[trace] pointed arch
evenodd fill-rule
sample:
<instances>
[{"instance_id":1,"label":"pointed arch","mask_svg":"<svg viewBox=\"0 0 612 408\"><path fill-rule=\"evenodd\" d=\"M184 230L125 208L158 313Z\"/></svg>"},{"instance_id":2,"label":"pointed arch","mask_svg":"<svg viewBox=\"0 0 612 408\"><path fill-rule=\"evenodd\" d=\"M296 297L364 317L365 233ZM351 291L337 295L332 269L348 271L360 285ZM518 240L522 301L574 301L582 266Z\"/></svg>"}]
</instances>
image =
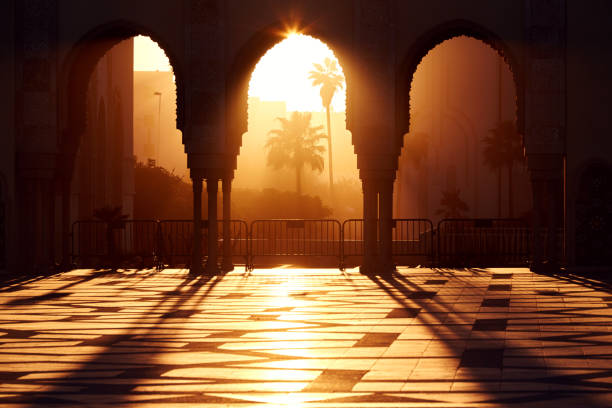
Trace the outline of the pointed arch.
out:
<instances>
[{"instance_id":1,"label":"pointed arch","mask_svg":"<svg viewBox=\"0 0 612 408\"><path fill-rule=\"evenodd\" d=\"M62 153L58 167L59 176L69 177L72 172L74 156L87 125L87 91L89 80L100 58L115 45L122 41L138 35L148 36L162 48L167 55L175 75L177 96L176 105L177 129L183 130L184 124L184 71L179 61L177 54L167 42L153 30L127 20L117 20L97 27L91 30L86 34L74 45L64 62L60 74L60 116L62 129L61 140L61 149Z\"/></svg>"},{"instance_id":2,"label":"pointed arch","mask_svg":"<svg viewBox=\"0 0 612 408\"><path fill-rule=\"evenodd\" d=\"M513 77L515 86L517 128L520 134L524 135L524 98L521 89L523 89L523 75L517 59L507 44L496 34L483 26L467 20L459 19L440 24L419 37L409 49L403 58L398 71L398 77L396 83L396 135L398 148L402 147L403 135L410 131L410 93L414 75L421 60L435 47L445 41L461 36L465 36L479 40L491 47L501 56L509 67Z\"/></svg>"}]
</instances>

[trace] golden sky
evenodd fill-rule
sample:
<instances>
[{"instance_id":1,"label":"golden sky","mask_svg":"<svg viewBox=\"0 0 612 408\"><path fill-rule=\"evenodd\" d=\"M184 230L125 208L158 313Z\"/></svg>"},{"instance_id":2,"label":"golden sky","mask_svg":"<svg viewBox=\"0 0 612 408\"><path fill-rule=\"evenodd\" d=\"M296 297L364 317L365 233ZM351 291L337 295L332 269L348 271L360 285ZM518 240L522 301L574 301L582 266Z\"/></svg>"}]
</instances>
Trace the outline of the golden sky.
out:
<instances>
[{"instance_id":1,"label":"golden sky","mask_svg":"<svg viewBox=\"0 0 612 408\"><path fill-rule=\"evenodd\" d=\"M252 74L249 89L249 96L258 97L264 101L286 101L288 111L319 111L323 110L319 91L319 87L313 88L307 74L313 69L313 63L322 63L326 57L337 60L332 51L322 42L312 37L301 34L292 34L270 49L258 62ZM338 112L345 110L345 88L337 92L332 101L332 110Z\"/></svg>"},{"instance_id":2,"label":"golden sky","mask_svg":"<svg viewBox=\"0 0 612 408\"><path fill-rule=\"evenodd\" d=\"M308 78L309 73L313 68L313 63L322 63L327 57L337 60L332 51L322 42L312 37L301 34L292 34L270 49L258 62L252 74L249 89L249 96L259 98L263 101L285 101L288 111L323 111L318 87L314 88ZM153 41L148 37L137 35L134 39L134 71L171 71L171 65L163 50ZM345 88L336 93L332 101L332 110L336 112L345 112Z\"/></svg>"},{"instance_id":3,"label":"golden sky","mask_svg":"<svg viewBox=\"0 0 612 408\"><path fill-rule=\"evenodd\" d=\"M148 37L144 36L136 36L134 39L134 71L169 71L172 69L169 61L163 50L152 40Z\"/></svg>"}]
</instances>

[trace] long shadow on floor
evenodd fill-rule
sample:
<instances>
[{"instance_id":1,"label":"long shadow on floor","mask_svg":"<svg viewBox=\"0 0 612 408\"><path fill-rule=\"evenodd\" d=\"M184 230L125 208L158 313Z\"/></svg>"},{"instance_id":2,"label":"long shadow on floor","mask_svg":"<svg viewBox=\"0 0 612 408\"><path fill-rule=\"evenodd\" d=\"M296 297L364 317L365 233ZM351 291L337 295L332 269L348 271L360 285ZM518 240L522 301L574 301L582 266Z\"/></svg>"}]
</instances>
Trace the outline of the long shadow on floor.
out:
<instances>
[{"instance_id":1,"label":"long shadow on floor","mask_svg":"<svg viewBox=\"0 0 612 408\"><path fill-rule=\"evenodd\" d=\"M83 321L83 329L59 330L58 333L66 333L67 339L78 337L80 333L85 332L84 338L91 336L91 340L85 340L75 349L81 349L76 353L83 353L88 357L77 359L73 370L68 369L64 375L45 381L44 377L32 379L34 384L43 384L44 391L10 399L6 399L2 402L14 402L34 406L78 403L80 395L112 395L112 402L131 402L129 394L139 383L140 379L159 379L161 373L173 368L167 364L159 363L161 354L171 354L180 350L163 346L164 337L173 338L171 333L180 333L181 329L166 323L173 322L180 326L188 317L201 310L199 306L223 277L198 276L186 275L179 285L165 291L143 288L138 300L150 313L149 317L144 312L142 319L134 321L134 307L138 312L138 307L129 303L124 306L105 307L104 303L114 304L114 299L94 300L83 305L85 310L95 309L84 316L74 315L71 322ZM87 282L100 277L116 276L120 278L117 273L107 274L95 273L68 286L63 286L62 290L79 283ZM91 335L99 330L88 329L89 322L107 323L108 328L100 330L100 336ZM92 379L105 373L116 377L112 386L107 382L99 383ZM31 348L23 354L23 361L27 363L30 353L37 354ZM50 356L48 363L52 365L63 365ZM5 380L17 379L22 373L15 373L14 378L5 378ZM53 292L46 296L51 298L62 292ZM70 356L65 356L60 361L65 362L70 361ZM127 324L122 322L122 314L126 315ZM17 331L10 331L9 335L18 335ZM25 331L20 334L27 336L32 332ZM60 298L55 306L62 306ZM190 367L189 363L180 367ZM67 368L71 364L64 364ZM142 321L147 323L144 327ZM33 299L39 301L44 299Z\"/></svg>"},{"instance_id":2,"label":"long shadow on floor","mask_svg":"<svg viewBox=\"0 0 612 408\"><path fill-rule=\"evenodd\" d=\"M553 401L579 394L587 407L593 394L612 391L612 385L606 380L612 373L609 361L612 346L605 326L589 326L589 321L579 324L579 320L609 318L603 305L597 299L590 305L584 305L584 292L564 290L561 294L564 298L574 297L579 306L569 307L550 301L550 307L529 307L533 300L547 297L547 293L523 293L511 296L492 279L477 310L467 307L464 313L456 313L466 305L442 303L436 294L452 276L445 272L440 279L428 280L423 286L406 276L398 274L382 277L375 276L369 278L408 312L405 316L412 315L429 329L432 339L442 341L450 351L446 356L459 358L459 365L453 383L453 391L473 391L491 395L489 402L513 404ZM478 296L479 288L469 288L469 295ZM585 356L583 346L589 349L590 366ZM488 318L470 319L475 312ZM583 281L573 278L570 283L582 285ZM510 302L517 307L517 313L509 310ZM515 396L508 394L496 396L500 392L515 392ZM546 280L541 291L546 291ZM573 327L566 327L570 320ZM522 303L526 306L519 312ZM598 284L595 290L602 290ZM482 276L481 270L476 276ZM496 293L496 289L504 290Z\"/></svg>"}]
</instances>

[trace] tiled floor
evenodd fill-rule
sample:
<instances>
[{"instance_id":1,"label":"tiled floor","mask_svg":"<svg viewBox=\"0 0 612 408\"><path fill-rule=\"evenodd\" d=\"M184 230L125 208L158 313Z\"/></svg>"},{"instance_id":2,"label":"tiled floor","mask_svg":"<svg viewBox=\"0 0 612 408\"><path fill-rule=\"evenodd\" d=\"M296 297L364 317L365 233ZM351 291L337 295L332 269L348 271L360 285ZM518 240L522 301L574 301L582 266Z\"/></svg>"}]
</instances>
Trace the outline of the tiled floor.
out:
<instances>
[{"instance_id":1,"label":"tiled floor","mask_svg":"<svg viewBox=\"0 0 612 408\"><path fill-rule=\"evenodd\" d=\"M190 278L185 270L100 272L79 270L43 278L5 284L0 291L0 406L97 405L238 407L249 406L332 407L596 407L612 406L612 295L606 285L572 276L552 277L534 274L525 269L481 270L402 269L391 279L367 278L355 270L293 269L255 270L248 278L239 269L221 278Z\"/></svg>"}]
</instances>

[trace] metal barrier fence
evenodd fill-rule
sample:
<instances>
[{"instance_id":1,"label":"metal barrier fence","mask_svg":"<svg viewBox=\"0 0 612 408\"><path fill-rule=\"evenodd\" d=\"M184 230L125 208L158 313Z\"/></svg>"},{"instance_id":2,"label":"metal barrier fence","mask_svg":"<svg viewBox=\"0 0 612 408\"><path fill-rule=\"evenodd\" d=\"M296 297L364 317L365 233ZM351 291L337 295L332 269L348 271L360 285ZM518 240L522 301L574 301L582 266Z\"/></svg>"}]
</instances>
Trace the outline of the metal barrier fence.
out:
<instances>
[{"instance_id":1,"label":"metal barrier fence","mask_svg":"<svg viewBox=\"0 0 612 408\"><path fill-rule=\"evenodd\" d=\"M438 244L437 263L443 266L516 266L527 264L530 253L530 228L523 220L513 219L445 219L438 222L437 234Z\"/></svg>"},{"instance_id":2,"label":"metal barrier fence","mask_svg":"<svg viewBox=\"0 0 612 408\"><path fill-rule=\"evenodd\" d=\"M272 256L299 257L307 256L314 257L335 257L340 265L342 260L341 243L342 235L340 222L332 219L271 219L269 220L256 220L251 223L250 234L250 245L251 267L253 267L255 257L268 257Z\"/></svg>"},{"instance_id":3,"label":"metal barrier fence","mask_svg":"<svg viewBox=\"0 0 612 408\"><path fill-rule=\"evenodd\" d=\"M141 265L154 265L157 257L157 222L150 220L127 220L117 222L110 225L103 221L76 221L72 227L72 262L77 265L94 267L102 265L109 260L114 261L129 259Z\"/></svg>"},{"instance_id":4,"label":"metal barrier fence","mask_svg":"<svg viewBox=\"0 0 612 408\"><path fill-rule=\"evenodd\" d=\"M428 257L431 262L434 256L434 230L433 223L428 219L393 219L392 256L421 256Z\"/></svg>"},{"instance_id":5,"label":"metal barrier fence","mask_svg":"<svg viewBox=\"0 0 612 408\"><path fill-rule=\"evenodd\" d=\"M392 227L392 255L397 258L402 257L426 257L429 262L433 261L434 253L434 232L433 223L427 219L394 219ZM342 247L344 260L350 257L359 257L364 255L364 219L350 219L343 222L342 227Z\"/></svg>"},{"instance_id":6,"label":"metal barrier fence","mask_svg":"<svg viewBox=\"0 0 612 408\"><path fill-rule=\"evenodd\" d=\"M193 220L164 220L159 222L159 244L160 260L162 265L190 265L193 247ZM248 265L249 256L248 247L248 227L245 221L239 220L230 220L230 240L232 251L232 257L244 258L244 264ZM223 253L223 220L218 220L217 231L217 245L219 258L222 259ZM202 252L203 256L208 256L208 226L207 221L202 221Z\"/></svg>"},{"instance_id":7,"label":"metal barrier fence","mask_svg":"<svg viewBox=\"0 0 612 408\"><path fill-rule=\"evenodd\" d=\"M429 219L394 219L393 223L392 252L395 261L400 264L407 262L428 262L442 266L522 266L529 261L532 233L525 221L516 219L443 219L435 228ZM329 258L335 259L342 268L348 259L364 256L363 219L350 219L341 223L333 219L271 219L252 221L250 226L243 220L230 220L230 238L233 260L243 259L247 268L253 268L255 257L260 261L274 257L308 257L325 259L329 264ZM74 264L86 267L96 267L112 261L128 261L145 265L189 265L191 261L193 240L193 220L130 220L116 223L109 232L107 223L103 221L76 221L72 228L72 258ZM217 242L219 259L223 258L223 220L219 220ZM202 255L207 256L208 228L205 220L202 225ZM556 240L558 249L562 251L563 235L561 230ZM546 233L541 231L536 238L546 243Z\"/></svg>"}]
</instances>

